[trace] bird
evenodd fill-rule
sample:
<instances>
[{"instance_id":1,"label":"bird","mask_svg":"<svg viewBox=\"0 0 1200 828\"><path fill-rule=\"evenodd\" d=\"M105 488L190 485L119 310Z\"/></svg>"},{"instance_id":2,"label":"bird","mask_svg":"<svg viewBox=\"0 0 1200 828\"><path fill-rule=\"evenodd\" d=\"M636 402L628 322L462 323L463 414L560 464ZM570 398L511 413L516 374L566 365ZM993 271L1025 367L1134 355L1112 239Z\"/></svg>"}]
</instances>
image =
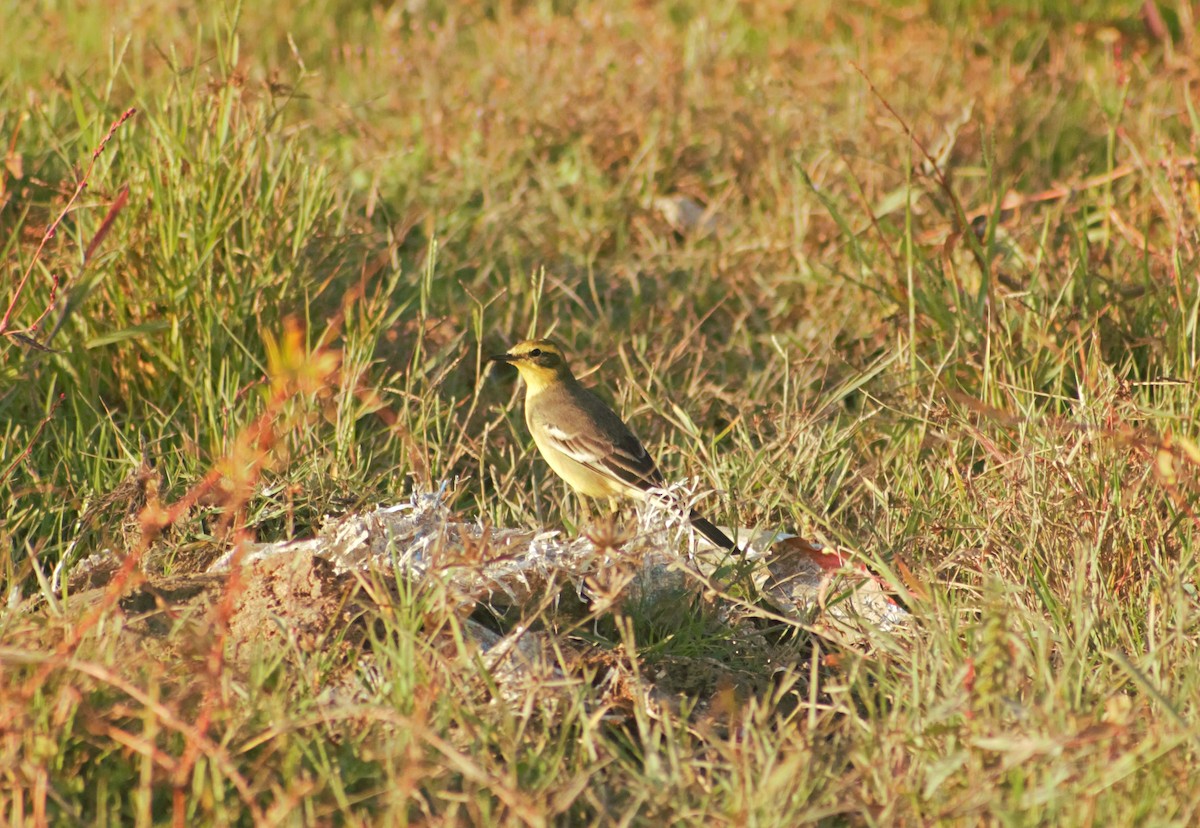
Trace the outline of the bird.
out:
<instances>
[{"instance_id":1,"label":"bird","mask_svg":"<svg viewBox=\"0 0 1200 828\"><path fill-rule=\"evenodd\" d=\"M489 361L510 364L516 368L525 384L525 420L538 450L552 470L580 494L597 499L631 498L642 501L664 487L664 480L656 464L641 442L618 415L597 395L580 384L570 369L561 346L551 339L531 339L514 344L506 353L490 356ZM687 516L694 528L715 545L723 549L740 552L733 540L693 509L688 509Z\"/></svg>"}]
</instances>

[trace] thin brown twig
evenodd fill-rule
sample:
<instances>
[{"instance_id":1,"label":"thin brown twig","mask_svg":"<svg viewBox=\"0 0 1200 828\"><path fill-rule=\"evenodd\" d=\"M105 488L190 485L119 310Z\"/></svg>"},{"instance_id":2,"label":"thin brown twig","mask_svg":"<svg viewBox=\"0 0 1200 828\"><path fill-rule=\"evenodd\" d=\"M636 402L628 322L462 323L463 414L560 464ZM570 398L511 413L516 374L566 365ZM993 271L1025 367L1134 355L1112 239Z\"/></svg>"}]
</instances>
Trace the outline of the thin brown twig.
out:
<instances>
[{"instance_id":1,"label":"thin brown twig","mask_svg":"<svg viewBox=\"0 0 1200 828\"><path fill-rule=\"evenodd\" d=\"M1027 206L1068 199L1077 194L1114 182L1139 171L1143 165L1123 164L1106 173L1095 175L1074 184L1057 184L1036 193L1025 195L1012 192L1007 193L1000 202L999 209L1002 214L1012 212ZM1162 169L1189 168L1200 164L1200 159L1193 157L1160 159L1155 165ZM946 227L927 231L917 238L919 243L926 244L932 243L945 236ZM969 223L991 214L995 208L990 205L976 208L965 214Z\"/></svg>"},{"instance_id":2,"label":"thin brown twig","mask_svg":"<svg viewBox=\"0 0 1200 828\"><path fill-rule=\"evenodd\" d=\"M1163 471L1161 457L1165 454L1173 460L1180 457L1195 466L1187 449L1180 450L1170 434L1163 436L1152 431L1130 427L1117 428L1072 422L1056 417L1046 417L1054 425L1069 432L1103 436L1144 453L1154 474L1156 480L1183 515L1200 529L1200 517L1180 491L1174 479ZM948 389L947 396L979 416L1003 426L1016 426L1028 422L1026 418L1010 414L962 392Z\"/></svg>"},{"instance_id":3,"label":"thin brown twig","mask_svg":"<svg viewBox=\"0 0 1200 828\"><path fill-rule=\"evenodd\" d=\"M30 677L21 690L23 698L30 698L45 682L49 674L71 658L86 634L123 596L131 581L137 583L141 577L137 570L140 560L161 531L175 522L184 511L190 508L211 491L218 488L222 479L221 473L214 470L169 508L153 503L146 505L140 516L142 539L123 559L120 567L109 582L101 599L71 630L70 634L47 660Z\"/></svg>"},{"instance_id":4,"label":"thin brown twig","mask_svg":"<svg viewBox=\"0 0 1200 828\"><path fill-rule=\"evenodd\" d=\"M883 231L875 212L867 202L861 185L858 180L848 159L844 153L839 153L840 158L854 181L853 196L858 198L868 217L873 228L880 239L882 248L889 259L894 269L899 270L900 265L894 252L886 240L886 236Z\"/></svg>"},{"instance_id":5,"label":"thin brown twig","mask_svg":"<svg viewBox=\"0 0 1200 828\"><path fill-rule=\"evenodd\" d=\"M46 426L53 417L65 398L65 394L60 394L53 404L49 413L40 421L31 438L24 448L5 471L0 476L0 484L4 483L13 472L18 465L28 457Z\"/></svg>"},{"instance_id":6,"label":"thin brown twig","mask_svg":"<svg viewBox=\"0 0 1200 828\"><path fill-rule=\"evenodd\" d=\"M194 744L226 774L240 794L244 803L255 817L254 824L261 824L261 812L254 798L248 782L237 769L226 751L195 726L187 722L159 700L105 666L72 657L62 660L52 654L2 648L0 652L0 663L34 663L41 662L43 666L62 667L90 677L122 692L155 714L161 722L184 737L190 744Z\"/></svg>"},{"instance_id":7,"label":"thin brown twig","mask_svg":"<svg viewBox=\"0 0 1200 828\"><path fill-rule=\"evenodd\" d=\"M908 139L921 153L929 165L934 179L949 200L954 210L959 232L965 235L969 228L969 222L961 202L955 193L939 164L916 136L911 127L878 90L863 69L855 62L850 62L862 77L870 90L901 127Z\"/></svg>"},{"instance_id":8,"label":"thin brown twig","mask_svg":"<svg viewBox=\"0 0 1200 828\"><path fill-rule=\"evenodd\" d=\"M105 136L93 151L89 164L63 209L45 231L27 267L20 280L4 315L0 320L0 335L11 335L36 329L36 324L26 329L10 332L9 327L10 321L17 308L20 298L36 264L49 241L55 237L58 227L70 212L87 186L97 160L120 127L136 113L136 108L128 108L118 119L113 122ZM57 277L54 277L54 287L47 311L53 304L53 297L57 290ZM39 317L39 321L46 315L45 310Z\"/></svg>"},{"instance_id":9,"label":"thin brown twig","mask_svg":"<svg viewBox=\"0 0 1200 828\"><path fill-rule=\"evenodd\" d=\"M235 551L228 578L219 604L214 613L214 620L217 630L214 636L206 662L207 685L204 691L199 714L196 718L195 728L197 732L207 737L218 697L225 660L225 646L238 599L245 589L242 560L248 541L244 530L235 542ZM174 823L179 826L186 825L186 792L197 758L201 754L203 745L196 741L189 741L172 774ZM244 509L246 498L242 497L235 512L240 512Z\"/></svg>"},{"instance_id":10,"label":"thin brown twig","mask_svg":"<svg viewBox=\"0 0 1200 828\"><path fill-rule=\"evenodd\" d=\"M95 251L109 232L117 216L127 204L129 195L129 187L127 183L121 189L117 197L113 202L87 248L84 255L84 264L90 261Z\"/></svg>"},{"instance_id":11,"label":"thin brown twig","mask_svg":"<svg viewBox=\"0 0 1200 828\"><path fill-rule=\"evenodd\" d=\"M239 555L235 554L234 567L214 616L217 629L206 663L207 685L195 723L182 730L171 712L105 668L91 665L86 670L74 655L85 635L120 600L130 586L144 577L138 570L139 563L156 538L187 511L214 492L223 496L227 509L222 523L228 528L244 518L244 506L283 429L276 422L288 400L326 385L339 364L337 353L320 346L295 365L285 360L264 413L240 434L228 458L239 471L233 492L228 491L228 478L221 468L215 468L176 502L165 507L155 500L146 504L139 517L142 531L139 543L124 558L99 601L72 629L56 650L32 661L38 665L19 691L20 698L30 699L54 670L68 668L113 678L110 682L150 708L187 738L184 752L172 768L176 824L185 815L182 809L189 779L200 755L211 756L230 777L258 816L247 786L224 754L219 754L208 733L221 689L225 663L224 652L229 626L244 587ZM304 338L297 324L290 323L282 348L299 347ZM244 536L236 540L238 550L244 548ZM6 654L0 649L0 662Z\"/></svg>"}]
</instances>

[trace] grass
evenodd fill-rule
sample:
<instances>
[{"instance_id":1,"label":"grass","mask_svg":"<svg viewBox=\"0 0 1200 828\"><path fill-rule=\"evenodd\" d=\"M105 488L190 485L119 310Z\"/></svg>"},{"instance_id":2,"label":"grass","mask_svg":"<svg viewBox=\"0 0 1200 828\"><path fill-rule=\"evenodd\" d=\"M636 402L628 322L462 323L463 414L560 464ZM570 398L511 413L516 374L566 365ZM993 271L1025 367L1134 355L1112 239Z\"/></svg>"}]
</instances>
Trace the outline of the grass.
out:
<instances>
[{"instance_id":1,"label":"grass","mask_svg":"<svg viewBox=\"0 0 1200 828\"><path fill-rule=\"evenodd\" d=\"M17 32L0 85L0 229L12 308L0 359L0 568L9 605L0 615L0 812L8 824L297 823L654 824L1191 824L1196 818L1200 608L1197 603L1197 136L1191 5L1159 3L1161 30L1119 3L746 4L363 4L230 4L212 12L114 4L13 6L5 17ZM858 651L798 630L737 625L704 600L681 614L618 604L580 628L542 605L523 619L569 651L583 638L602 656L578 664L561 687L500 701L495 680L473 651L452 598L433 584L408 584L366 627L383 680L335 715L319 695L339 667L336 648L279 650L238 666L227 659L220 627L184 617L160 650L127 644L116 592L85 606L50 585L54 569L100 552L167 578L242 540L312 536L324 515L361 510L450 482L455 513L490 525L556 528L576 523L561 486L532 454L510 377L484 373L482 358L533 332L562 338L674 477L727 493L705 503L719 522L786 528L859 550L910 592L916 632ZM676 193L713 207L718 233L677 232L653 206ZM666 674L684 689L677 704L655 695Z\"/></svg>"}]
</instances>

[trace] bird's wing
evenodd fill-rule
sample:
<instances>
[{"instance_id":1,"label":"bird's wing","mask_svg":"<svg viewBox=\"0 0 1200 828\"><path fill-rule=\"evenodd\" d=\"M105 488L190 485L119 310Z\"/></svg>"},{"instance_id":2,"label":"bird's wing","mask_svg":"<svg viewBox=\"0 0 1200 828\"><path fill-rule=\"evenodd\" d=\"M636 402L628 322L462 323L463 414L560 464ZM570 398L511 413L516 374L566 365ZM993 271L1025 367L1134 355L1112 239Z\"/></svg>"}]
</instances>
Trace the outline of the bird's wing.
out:
<instances>
[{"instance_id":1,"label":"bird's wing","mask_svg":"<svg viewBox=\"0 0 1200 828\"><path fill-rule=\"evenodd\" d=\"M582 431L573 432L552 424L546 424L544 430L556 449L566 456L593 471L626 486L642 490L662 486L663 480L652 458L637 438L627 430L616 440L605 437L592 436Z\"/></svg>"}]
</instances>

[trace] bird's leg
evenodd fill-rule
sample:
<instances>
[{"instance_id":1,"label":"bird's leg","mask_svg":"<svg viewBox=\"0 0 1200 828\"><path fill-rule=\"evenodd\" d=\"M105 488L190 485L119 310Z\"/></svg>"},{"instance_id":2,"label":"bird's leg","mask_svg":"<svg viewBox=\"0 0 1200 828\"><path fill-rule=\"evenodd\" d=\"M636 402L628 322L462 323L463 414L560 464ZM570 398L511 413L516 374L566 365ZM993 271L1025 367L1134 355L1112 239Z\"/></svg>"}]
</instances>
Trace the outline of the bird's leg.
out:
<instances>
[{"instance_id":1,"label":"bird's leg","mask_svg":"<svg viewBox=\"0 0 1200 828\"><path fill-rule=\"evenodd\" d=\"M600 513L588 528L587 535L595 544L605 547L617 548L629 537L624 533L618 530L615 518L617 503L615 498L607 498L608 509L598 508Z\"/></svg>"},{"instance_id":2,"label":"bird's leg","mask_svg":"<svg viewBox=\"0 0 1200 828\"><path fill-rule=\"evenodd\" d=\"M580 534L591 520L590 505L587 498L571 490L568 495L562 509L562 517L566 528L570 534ZM572 504L570 508L567 503Z\"/></svg>"},{"instance_id":3,"label":"bird's leg","mask_svg":"<svg viewBox=\"0 0 1200 828\"><path fill-rule=\"evenodd\" d=\"M613 497L608 499L608 507L607 522L608 526L611 531L616 531L616 526L620 525L619 520L622 502L617 498ZM633 528L624 525L621 531L631 537L635 534L636 526L636 522Z\"/></svg>"},{"instance_id":4,"label":"bird's leg","mask_svg":"<svg viewBox=\"0 0 1200 828\"><path fill-rule=\"evenodd\" d=\"M581 531L586 530L599 531L603 533L611 533L614 529L620 502L615 498L609 498L605 499L608 509L598 505L594 512L588 497L577 496L577 502L579 503L580 521L579 527Z\"/></svg>"}]
</instances>

